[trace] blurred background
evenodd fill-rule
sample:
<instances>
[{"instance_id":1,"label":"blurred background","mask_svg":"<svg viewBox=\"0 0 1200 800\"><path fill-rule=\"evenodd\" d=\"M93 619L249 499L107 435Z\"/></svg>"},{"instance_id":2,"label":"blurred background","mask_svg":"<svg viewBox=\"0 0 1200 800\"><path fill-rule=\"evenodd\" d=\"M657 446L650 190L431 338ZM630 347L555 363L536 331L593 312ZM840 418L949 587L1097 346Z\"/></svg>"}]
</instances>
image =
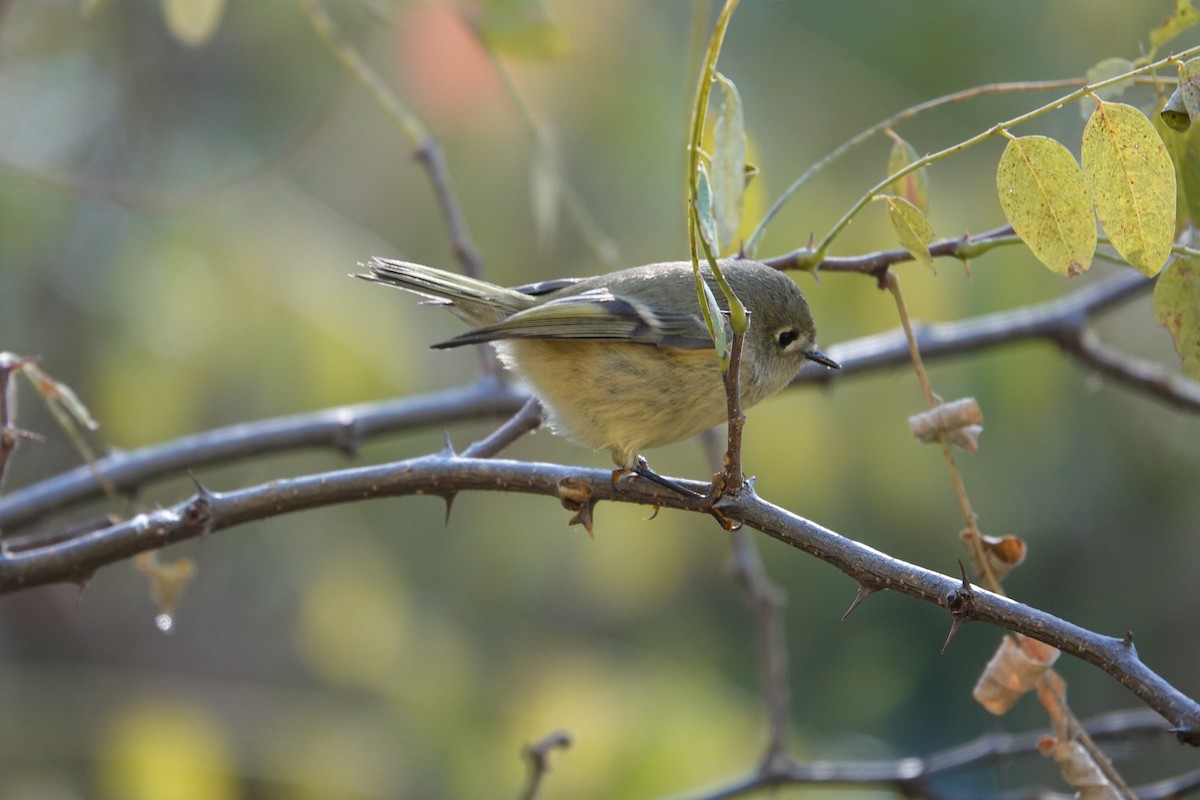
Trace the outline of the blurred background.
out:
<instances>
[{"instance_id":1,"label":"blurred background","mask_svg":"<svg viewBox=\"0 0 1200 800\"><path fill-rule=\"evenodd\" d=\"M163 552L197 562L169 635L158 631L146 580L128 563L104 569L84 588L58 585L0 597L0 800L99 798L346 798L515 797L525 777L520 748L561 727L574 735L539 796L649 798L697 792L753 768L765 740L750 614L731 577L729 537L707 518L607 504L597 507L594 542L553 499L468 493L445 525L441 500L417 497L338 507L256 523ZM229 3L210 36L187 37L157 2L0 2L0 350L39 357L42 369L73 387L100 424L95 447L131 449L221 425L459 386L476 377L475 354L426 350L461 329L451 316L346 277L373 254L457 268L431 188L402 132L339 67L297 2ZM548 227L533 202L542 156L496 68L464 22L478 7L367 0L330 5L337 25L440 140L489 280L513 284L611 269L589 240L604 235L623 266L686 256L682 143L696 78L696 29L708 31L713 9L702 1L548 3L538 57L500 56L500 66L555 146L562 177L595 224L588 234L565 211ZM1014 597L1108 635L1133 630L1141 657L1184 692L1197 697L1200 419L1096 380L1050 345L1033 342L934 365L931 378L943 397L977 396L987 418L980 453L958 458L984 532L1022 536L1032 554L1005 586ZM1079 76L1107 56L1136 57L1174 3L1011 3L747 2L735 14L719 67L740 87L758 175L748 205L753 217L814 161L860 130L916 102L983 83ZM840 622L856 586L829 566L759 536L768 571L786 592L796 758L891 758L929 753L986 733L1046 726L1032 698L998 720L971 701L970 691L1001 633L969 625L942 657L946 614L901 596L880 595ZM763 497L899 558L955 574L962 521L939 450L916 445L905 423L924 403L911 370L901 369L783 393L750 412L745 459ZM1070 283L1012 247L971 263L900 267L912 315L942 322L1053 298L1118 269L1102 263ZM818 175L773 222L759 254L785 253L822 234L885 170L890 142L881 136ZM993 179L1001 144L994 141L933 169L931 222L944 237L1003 225ZM259 459L199 473L218 492L287 476L416 456L443 446L440 428L370 442L356 459L321 451ZM861 276L801 276L825 346L898 327L893 301ZM898 128L920 153L940 149L1053 97L1006 94L948 107ZM10 461L6 492L79 464L76 452L23 384L17 422L47 439L23 444ZM1168 335L1153 324L1148 295L1103 318L1105 340L1178 368ZM1136 698L1096 668L1068 658L1059 663L1079 715L1139 706ZM1131 782L1162 778L1194 766L1194 755L1168 742L1114 752ZM1039 780L1065 791L1047 764L1024 759L955 778L962 789L1016 788ZM511 457L606 467L610 459L539 431L508 450ZM868 208L835 244L839 256L895 246L881 208ZM649 453L660 473L702 478L712 473L696 441ZM1083 117L1070 106L1026 129L1078 142ZM193 490L185 479L147 489L140 507L177 502ZM489 432L496 419L450 429L459 449Z\"/></svg>"}]
</instances>

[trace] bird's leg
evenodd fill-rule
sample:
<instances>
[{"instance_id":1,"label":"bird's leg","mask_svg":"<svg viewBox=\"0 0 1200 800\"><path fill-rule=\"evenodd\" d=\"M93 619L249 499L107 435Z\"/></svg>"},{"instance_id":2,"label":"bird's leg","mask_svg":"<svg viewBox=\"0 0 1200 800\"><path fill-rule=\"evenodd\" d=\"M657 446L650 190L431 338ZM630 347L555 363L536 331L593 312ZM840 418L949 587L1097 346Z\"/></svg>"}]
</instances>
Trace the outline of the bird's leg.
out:
<instances>
[{"instance_id":1,"label":"bird's leg","mask_svg":"<svg viewBox=\"0 0 1200 800\"><path fill-rule=\"evenodd\" d=\"M647 462L643 457L638 456L632 469L622 468L613 471L612 479L615 486L624 478L631 475L643 477L683 496L696 500L705 500L706 497L658 474L649 467Z\"/></svg>"}]
</instances>

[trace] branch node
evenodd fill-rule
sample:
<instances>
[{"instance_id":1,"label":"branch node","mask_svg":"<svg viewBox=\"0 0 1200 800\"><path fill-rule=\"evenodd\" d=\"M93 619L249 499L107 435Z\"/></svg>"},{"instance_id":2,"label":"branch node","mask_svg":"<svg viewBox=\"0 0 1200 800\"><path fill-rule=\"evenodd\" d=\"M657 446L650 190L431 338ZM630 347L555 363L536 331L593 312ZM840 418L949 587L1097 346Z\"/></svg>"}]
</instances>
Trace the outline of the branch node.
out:
<instances>
[{"instance_id":1,"label":"branch node","mask_svg":"<svg viewBox=\"0 0 1200 800\"><path fill-rule=\"evenodd\" d=\"M352 458L359 456L362 435L361 437L360 423L357 415L344 410L338 417L338 425L334 432L332 441L334 448L346 456Z\"/></svg>"},{"instance_id":2,"label":"branch node","mask_svg":"<svg viewBox=\"0 0 1200 800\"><path fill-rule=\"evenodd\" d=\"M1136 649L1134 643L1134 636L1132 630L1130 629L1126 631L1122 641L1122 647L1136 654Z\"/></svg>"}]
</instances>

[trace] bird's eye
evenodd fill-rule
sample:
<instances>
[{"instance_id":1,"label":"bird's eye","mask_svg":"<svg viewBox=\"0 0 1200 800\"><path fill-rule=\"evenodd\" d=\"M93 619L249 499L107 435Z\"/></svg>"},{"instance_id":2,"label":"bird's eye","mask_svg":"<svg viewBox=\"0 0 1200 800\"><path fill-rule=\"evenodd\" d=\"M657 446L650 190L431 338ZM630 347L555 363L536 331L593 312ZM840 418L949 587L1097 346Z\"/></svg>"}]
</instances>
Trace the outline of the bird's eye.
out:
<instances>
[{"instance_id":1,"label":"bird's eye","mask_svg":"<svg viewBox=\"0 0 1200 800\"><path fill-rule=\"evenodd\" d=\"M777 336L777 340L780 348L785 349L799 338L799 333L794 329L786 329L779 332Z\"/></svg>"}]
</instances>

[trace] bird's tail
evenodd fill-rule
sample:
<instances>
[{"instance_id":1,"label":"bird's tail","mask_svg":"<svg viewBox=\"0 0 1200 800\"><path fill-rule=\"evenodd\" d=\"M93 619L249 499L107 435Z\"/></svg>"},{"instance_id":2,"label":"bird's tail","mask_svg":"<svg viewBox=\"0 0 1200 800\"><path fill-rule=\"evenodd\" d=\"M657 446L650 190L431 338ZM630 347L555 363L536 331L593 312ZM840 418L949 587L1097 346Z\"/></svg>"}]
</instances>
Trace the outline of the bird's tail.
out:
<instances>
[{"instance_id":1,"label":"bird's tail","mask_svg":"<svg viewBox=\"0 0 1200 800\"><path fill-rule=\"evenodd\" d=\"M353 275L361 279L402 289L427 298L434 303L448 305L459 315L470 323L478 325L492 323L532 306L536 301L530 295L466 276L414 263L377 257L373 257L369 262L361 265L370 271Z\"/></svg>"}]
</instances>

